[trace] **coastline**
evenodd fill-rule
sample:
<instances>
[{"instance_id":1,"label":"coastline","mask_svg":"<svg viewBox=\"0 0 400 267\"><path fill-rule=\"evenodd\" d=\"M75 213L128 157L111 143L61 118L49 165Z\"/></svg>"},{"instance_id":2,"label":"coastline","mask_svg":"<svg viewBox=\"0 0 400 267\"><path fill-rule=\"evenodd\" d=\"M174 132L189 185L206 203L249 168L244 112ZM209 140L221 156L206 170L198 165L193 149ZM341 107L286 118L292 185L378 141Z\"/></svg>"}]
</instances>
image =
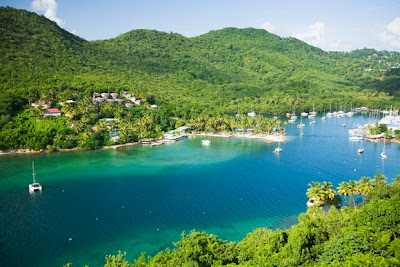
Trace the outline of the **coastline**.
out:
<instances>
[{"instance_id":1,"label":"coastline","mask_svg":"<svg viewBox=\"0 0 400 267\"><path fill-rule=\"evenodd\" d=\"M274 135L264 134L244 133L231 133L233 134L227 133L196 133L194 134L190 134L190 136L204 136L215 137L232 138L236 138L257 139L261 139L265 140L269 143L274 143L285 142L287 138L283 135Z\"/></svg>"},{"instance_id":2,"label":"coastline","mask_svg":"<svg viewBox=\"0 0 400 267\"><path fill-rule=\"evenodd\" d=\"M273 143L286 142L287 138L283 135L258 134L252 133L193 133L188 135L189 137L198 136L219 137L226 138L236 138L257 139L261 139L265 140L269 143ZM16 149L4 151L0 150L0 155L25 154L53 153L58 152L66 152L83 151L86 149L80 148L74 148L70 149L41 150L37 151L32 149ZM132 146L141 144L138 142L134 142L130 143L122 144L108 146L104 146L98 149L119 149L125 147Z\"/></svg>"},{"instance_id":3,"label":"coastline","mask_svg":"<svg viewBox=\"0 0 400 267\"><path fill-rule=\"evenodd\" d=\"M65 149L45 150L38 150L38 151L31 149L17 149L5 151L0 150L0 155L4 155L23 154L34 154L47 153L66 152L85 151L89 151L82 148L74 148L70 149ZM120 144L118 145L104 146L98 149L119 149L123 147L131 146L140 144L138 142L134 142L132 143Z\"/></svg>"}]
</instances>

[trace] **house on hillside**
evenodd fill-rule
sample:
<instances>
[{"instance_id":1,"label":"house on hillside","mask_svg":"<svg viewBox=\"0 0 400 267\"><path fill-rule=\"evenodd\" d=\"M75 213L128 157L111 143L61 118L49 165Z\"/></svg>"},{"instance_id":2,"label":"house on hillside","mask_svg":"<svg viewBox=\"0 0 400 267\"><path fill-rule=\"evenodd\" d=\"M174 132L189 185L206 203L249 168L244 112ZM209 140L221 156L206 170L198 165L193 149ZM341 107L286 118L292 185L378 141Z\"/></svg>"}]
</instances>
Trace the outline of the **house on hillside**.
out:
<instances>
[{"instance_id":1,"label":"house on hillside","mask_svg":"<svg viewBox=\"0 0 400 267\"><path fill-rule=\"evenodd\" d=\"M117 93L112 93L110 94L113 99L117 99L118 95Z\"/></svg>"},{"instance_id":2,"label":"house on hillside","mask_svg":"<svg viewBox=\"0 0 400 267\"><path fill-rule=\"evenodd\" d=\"M152 105L149 107L153 110L157 110L158 109L157 105Z\"/></svg>"},{"instance_id":3,"label":"house on hillside","mask_svg":"<svg viewBox=\"0 0 400 267\"><path fill-rule=\"evenodd\" d=\"M43 111L43 116L47 116L60 117L62 113L59 109L55 108L53 109L49 109L44 112Z\"/></svg>"},{"instance_id":4,"label":"house on hillside","mask_svg":"<svg viewBox=\"0 0 400 267\"><path fill-rule=\"evenodd\" d=\"M132 108L134 105L131 103L125 103L125 106L128 108Z\"/></svg>"}]
</instances>

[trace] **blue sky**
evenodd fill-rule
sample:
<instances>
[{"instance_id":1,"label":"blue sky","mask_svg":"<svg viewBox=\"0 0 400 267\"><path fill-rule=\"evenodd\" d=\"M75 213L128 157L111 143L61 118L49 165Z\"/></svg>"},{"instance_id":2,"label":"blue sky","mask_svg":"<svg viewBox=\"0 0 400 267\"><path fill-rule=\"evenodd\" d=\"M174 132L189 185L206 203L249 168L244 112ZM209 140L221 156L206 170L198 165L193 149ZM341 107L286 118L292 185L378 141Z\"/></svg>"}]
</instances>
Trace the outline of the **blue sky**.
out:
<instances>
[{"instance_id":1,"label":"blue sky","mask_svg":"<svg viewBox=\"0 0 400 267\"><path fill-rule=\"evenodd\" d=\"M328 51L349 51L366 47L381 50L389 50L400 51L400 0L388 0L336 0L294 0L290 1L282 0L212 0L146 0L111 0L1 0L0 5L24 9L41 14L55 21L65 29L88 40L109 39L134 29L154 29L167 32L176 32L188 37L197 36L211 31L228 27L247 28L245 27L263 28L282 37L292 36Z\"/></svg>"}]
</instances>

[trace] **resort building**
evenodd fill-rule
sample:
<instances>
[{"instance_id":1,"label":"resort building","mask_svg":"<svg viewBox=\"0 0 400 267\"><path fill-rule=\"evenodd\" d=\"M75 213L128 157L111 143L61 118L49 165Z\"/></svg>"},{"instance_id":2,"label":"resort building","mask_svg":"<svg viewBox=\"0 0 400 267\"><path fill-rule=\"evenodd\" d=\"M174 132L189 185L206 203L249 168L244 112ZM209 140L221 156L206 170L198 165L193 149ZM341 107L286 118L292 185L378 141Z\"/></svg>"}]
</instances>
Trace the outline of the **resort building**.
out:
<instances>
[{"instance_id":1,"label":"resort building","mask_svg":"<svg viewBox=\"0 0 400 267\"><path fill-rule=\"evenodd\" d=\"M109 103L115 103L116 102L115 99L107 99L105 100Z\"/></svg>"},{"instance_id":2,"label":"resort building","mask_svg":"<svg viewBox=\"0 0 400 267\"><path fill-rule=\"evenodd\" d=\"M159 108L155 105L151 105L150 109L151 108L153 110L157 110Z\"/></svg>"},{"instance_id":3,"label":"resort building","mask_svg":"<svg viewBox=\"0 0 400 267\"><path fill-rule=\"evenodd\" d=\"M110 94L113 99L117 99L118 95L117 93L112 93Z\"/></svg>"},{"instance_id":4,"label":"resort building","mask_svg":"<svg viewBox=\"0 0 400 267\"><path fill-rule=\"evenodd\" d=\"M43 116L47 116L60 117L62 113L59 109L55 108L53 109L49 109L44 112L43 111Z\"/></svg>"},{"instance_id":5,"label":"resort building","mask_svg":"<svg viewBox=\"0 0 400 267\"><path fill-rule=\"evenodd\" d=\"M101 96L104 98L108 98L109 94L107 93L101 93Z\"/></svg>"},{"instance_id":6,"label":"resort building","mask_svg":"<svg viewBox=\"0 0 400 267\"><path fill-rule=\"evenodd\" d=\"M125 103L125 106L128 108L132 108L134 105L131 103Z\"/></svg>"}]
</instances>

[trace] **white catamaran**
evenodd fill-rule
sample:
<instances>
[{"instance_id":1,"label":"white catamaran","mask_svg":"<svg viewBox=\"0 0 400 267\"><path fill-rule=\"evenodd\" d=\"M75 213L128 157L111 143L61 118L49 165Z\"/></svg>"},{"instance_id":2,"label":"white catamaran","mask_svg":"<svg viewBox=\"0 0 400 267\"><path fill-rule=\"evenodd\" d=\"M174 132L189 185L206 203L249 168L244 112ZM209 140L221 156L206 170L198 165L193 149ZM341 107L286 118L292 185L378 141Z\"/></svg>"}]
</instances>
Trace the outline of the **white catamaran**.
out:
<instances>
[{"instance_id":1,"label":"white catamaran","mask_svg":"<svg viewBox=\"0 0 400 267\"><path fill-rule=\"evenodd\" d=\"M34 163L32 160L32 164L33 174L32 172L33 179L33 183L31 184L29 184L29 192L32 193L36 191L42 191L42 187L38 182L37 183L35 178L36 176L36 175L34 167Z\"/></svg>"}]
</instances>

